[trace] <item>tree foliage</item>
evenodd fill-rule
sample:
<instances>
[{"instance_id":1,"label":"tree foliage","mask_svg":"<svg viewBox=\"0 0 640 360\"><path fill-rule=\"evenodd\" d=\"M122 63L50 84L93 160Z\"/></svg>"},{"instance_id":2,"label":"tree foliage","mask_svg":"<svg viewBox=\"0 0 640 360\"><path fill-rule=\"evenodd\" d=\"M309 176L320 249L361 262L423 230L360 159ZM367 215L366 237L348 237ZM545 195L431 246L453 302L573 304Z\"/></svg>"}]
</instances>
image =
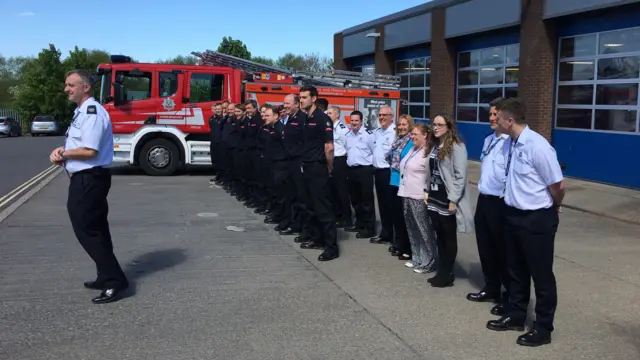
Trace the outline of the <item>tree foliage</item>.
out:
<instances>
[{"instance_id":1,"label":"tree foliage","mask_svg":"<svg viewBox=\"0 0 640 360\"><path fill-rule=\"evenodd\" d=\"M220 53L230 55L244 59L251 60L252 56L251 52L247 48L245 44L240 40L235 40L230 37L223 37L223 38L217 50Z\"/></svg>"},{"instance_id":2,"label":"tree foliage","mask_svg":"<svg viewBox=\"0 0 640 360\"><path fill-rule=\"evenodd\" d=\"M76 69L85 69L91 73L95 72L99 64L110 62L110 54L102 50L75 47L63 58L61 51L51 44L35 57L14 57L6 58L0 55L0 108L8 108L19 111L23 119L31 120L37 115L51 115L68 124L71 119L75 105L70 103L64 93L64 76L66 72ZM274 60L263 56L253 56L244 43L240 40L229 37L223 37L218 47L219 52L267 65L295 71L319 72L333 69L333 61L329 58L314 54L297 55L292 53L287 53ZM190 55L179 55L175 57L156 61L156 63L185 65L196 65L199 59ZM98 96L101 87L97 84L94 88L94 96Z\"/></svg>"}]
</instances>

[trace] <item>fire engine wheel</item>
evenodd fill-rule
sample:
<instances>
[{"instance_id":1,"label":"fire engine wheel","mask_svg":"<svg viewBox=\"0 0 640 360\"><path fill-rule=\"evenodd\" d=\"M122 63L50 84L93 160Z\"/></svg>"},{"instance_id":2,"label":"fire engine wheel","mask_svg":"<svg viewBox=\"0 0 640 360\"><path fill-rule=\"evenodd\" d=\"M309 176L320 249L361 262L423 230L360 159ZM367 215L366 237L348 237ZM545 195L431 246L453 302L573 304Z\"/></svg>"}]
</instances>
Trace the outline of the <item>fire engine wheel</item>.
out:
<instances>
[{"instance_id":1,"label":"fire engine wheel","mask_svg":"<svg viewBox=\"0 0 640 360\"><path fill-rule=\"evenodd\" d=\"M139 155L139 164L146 174L152 176L169 176L176 172L180 166L180 152L176 145L167 139L157 138L149 141L143 145Z\"/></svg>"}]
</instances>

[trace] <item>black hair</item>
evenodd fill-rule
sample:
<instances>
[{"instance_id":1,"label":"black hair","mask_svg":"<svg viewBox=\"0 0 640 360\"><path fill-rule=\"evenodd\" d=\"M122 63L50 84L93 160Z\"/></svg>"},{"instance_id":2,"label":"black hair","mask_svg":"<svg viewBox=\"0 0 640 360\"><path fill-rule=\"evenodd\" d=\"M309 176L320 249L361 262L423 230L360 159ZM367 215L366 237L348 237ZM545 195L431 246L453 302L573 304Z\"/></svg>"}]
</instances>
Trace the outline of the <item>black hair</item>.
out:
<instances>
[{"instance_id":1,"label":"black hair","mask_svg":"<svg viewBox=\"0 0 640 360\"><path fill-rule=\"evenodd\" d=\"M357 115L359 116L362 121L364 120L363 113L360 111L356 110L351 112L350 116Z\"/></svg>"},{"instance_id":2,"label":"black hair","mask_svg":"<svg viewBox=\"0 0 640 360\"><path fill-rule=\"evenodd\" d=\"M309 85L305 85L300 88L299 92L308 92L310 93L310 97L317 97L318 95L318 91L316 87Z\"/></svg>"},{"instance_id":3,"label":"black hair","mask_svg":"<svg viewBox=\"0 0 640 360\"><path fill-rule=\"evenodd\" d=\"M320 108L322 111L326 111L328 109L329 103L327 99L323 98L317 98L316 103L316 107Z\"/></svg>"}]
</instances>

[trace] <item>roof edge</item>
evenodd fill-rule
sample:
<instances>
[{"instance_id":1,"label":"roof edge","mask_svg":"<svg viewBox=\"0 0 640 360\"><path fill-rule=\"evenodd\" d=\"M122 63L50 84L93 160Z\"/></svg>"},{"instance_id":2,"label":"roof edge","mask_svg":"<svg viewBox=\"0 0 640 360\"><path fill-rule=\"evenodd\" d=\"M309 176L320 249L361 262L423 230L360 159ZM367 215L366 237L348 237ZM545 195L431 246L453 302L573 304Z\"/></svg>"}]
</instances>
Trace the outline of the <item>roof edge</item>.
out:
<instances>
[{"instance_id":1,"label":"roof edge","mask_svg":"<svg viewBox=\"0 0 640 360\"><path fill-rule=\"evenodd\" d=\"M334 33L334 35L342 34L344 36L353 34L376 26L390 23L420 15L427 13L436 8L443 7L448 7L462 3L467 2L472 0L433 0L423 4L419 5L369 21Z\"/></svg>"}]
</instances>

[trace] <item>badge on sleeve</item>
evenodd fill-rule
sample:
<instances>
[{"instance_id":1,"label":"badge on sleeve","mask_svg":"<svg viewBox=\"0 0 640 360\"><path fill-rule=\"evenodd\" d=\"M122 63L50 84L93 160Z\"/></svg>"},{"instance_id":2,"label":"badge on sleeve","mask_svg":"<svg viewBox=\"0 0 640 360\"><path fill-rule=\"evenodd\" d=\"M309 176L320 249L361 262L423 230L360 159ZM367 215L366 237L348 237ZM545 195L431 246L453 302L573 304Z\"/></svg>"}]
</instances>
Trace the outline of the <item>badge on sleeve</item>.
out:
<instances>
[{"instance_id":1,"label":"badge on sleeve","mask_svg":"<svg viewBox=\"0 0 640 360\"><path fill-rule=\"evenodd\" d=\"M97 114L97 110L95 105L91 105L87 107L87 114L95 114L93 115Z\"/></svg>"},{"instance_id":2,"label":"badge on sleeve","mask_svg":"<svg viewBox=\"0 0 640 360\"><path fill-rule=\"evenodd\" d=\"M326 124L327 126L328 127L332 127L332 123L329 121L328 120Z\"/></svg>"}]
</instances>

